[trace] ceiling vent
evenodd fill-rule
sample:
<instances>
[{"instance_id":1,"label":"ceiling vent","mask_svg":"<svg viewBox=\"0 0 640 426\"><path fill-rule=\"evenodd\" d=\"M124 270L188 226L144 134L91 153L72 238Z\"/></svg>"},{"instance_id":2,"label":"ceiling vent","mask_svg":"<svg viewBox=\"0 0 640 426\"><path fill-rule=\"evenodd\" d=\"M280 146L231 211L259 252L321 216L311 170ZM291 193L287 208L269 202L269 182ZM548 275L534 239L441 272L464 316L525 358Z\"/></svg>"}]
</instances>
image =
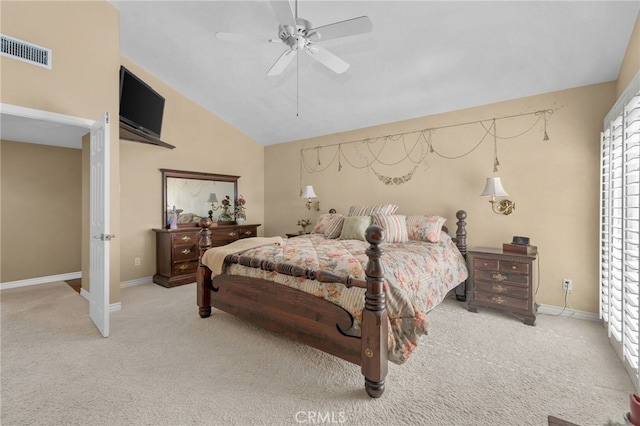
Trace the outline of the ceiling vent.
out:
<instances>
[{"instance_id":1,"label":"ceiling vent","mask_svg":"<svg viewBox=\"0 0 640 426\"><path fill-rule=\"evenodd\" d=\"M2 34L0 34L1 40L1 55L9 57L35 65L46 68L51 69L52 52L51 49L47 49L19 39Z\"/></svg>"}]
</instances>

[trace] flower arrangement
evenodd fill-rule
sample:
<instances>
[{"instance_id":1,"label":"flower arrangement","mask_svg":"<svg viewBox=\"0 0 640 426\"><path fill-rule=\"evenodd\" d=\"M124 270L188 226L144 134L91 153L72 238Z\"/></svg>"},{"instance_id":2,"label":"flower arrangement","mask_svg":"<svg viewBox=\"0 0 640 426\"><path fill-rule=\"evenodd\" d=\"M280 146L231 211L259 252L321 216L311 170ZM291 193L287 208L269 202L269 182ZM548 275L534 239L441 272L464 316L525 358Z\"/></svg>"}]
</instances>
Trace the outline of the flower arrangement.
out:
<instances>
[{"instance_id":1,"label":"flower arrangement","mask_svg":"<svg viewBox=\"0 0 640 426\"><path fill-rule=\"evenodd\" d=\"M239 195L237 199L235 201L235 213L236 219L239 218L246 219L246 215L245 210L246 201L243 197L242 195Z\"/></svg>"},{"instance_id":2,"label":"flower arrangement","mask_svg":"<svg viewBox=\"0 0 640 426\"><path fill-rule=\"evenodd\" d=\"M224 199L222 199L221 203L223 210L219 217L220 222L221 221L229 221L233 220L229 213L229 209L231 205L231 199L229 195L226 195Z\"/></svg>"},{"instance_id":3,"label":"flower arrangement","mask_svg":"<svg viewBox=\"0 0 640 426\"><path fill-rule=\"evenodd\" d=\"M298 219L297 225L302 227L304 233L306 233L306 229L311 223L309 219L300 219L299 221Z\"/></svg>"}]
</instances>

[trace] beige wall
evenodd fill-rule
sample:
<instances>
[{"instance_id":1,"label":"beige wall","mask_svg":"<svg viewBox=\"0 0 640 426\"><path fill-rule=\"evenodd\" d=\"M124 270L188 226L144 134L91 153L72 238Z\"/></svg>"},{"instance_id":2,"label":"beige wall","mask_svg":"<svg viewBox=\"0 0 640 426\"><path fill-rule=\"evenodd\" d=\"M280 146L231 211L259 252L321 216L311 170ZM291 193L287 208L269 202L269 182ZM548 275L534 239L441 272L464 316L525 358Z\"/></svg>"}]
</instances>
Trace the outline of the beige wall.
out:
<instances>
[{"instance_id":1,"label":"beige wall","mask_svg":"<svg viewBox=\"0 0 640 426\"><path fill-rule=\"evenodd\" d=\"M2 273L1 280L5 282L44 276L77 272L81 270L81 192L82 188L81 167L81 150L17 142L1 141L0 146L2 153L2 197L0 207L2 211Z\"/></svg>"},{"instance_id":2,"label":"beige wall","mask_svg":"<svg viewBox=\"0 0 640 426\"><path fill-rule=\"evenodd\" d=\"M616 92L618 97L620 96L633 78L640 70L640 15L639 13L636 22L626 50L625 56L620 70L617 82L617 88Z\"/></svg>"},{"instance_id":3,"label":"beige wall","mask_svg":"<svg viewBox=\"0 0 640 426\"><path fill-rule=\"evenodd\" d=\"M88 2L57 2L1 1L0 6L0 24L3 33L44 47L52 49L52 69L46 69L4 57L0 57L2 76L0 83L0 102L15 105L94 120L106 111L113 117L118 117L118 69L120 64L119 41L119 17L116 9L106 1ZM112 303L119 301L120 277L120 242L117 238L110 243L111 254L110 277L110 299ZM110 132L111 154L111 188L119 188L119 145L117 120L111 120ZM111 233L120 234L120 216L119 191L113 190L110 201ZM32 228L25 229L24 240L39 241L47 238L42 229ZM88 276L88 270L83 269L83 276ZM23 159L23 164L29 164L29 159ZM4 268L2 279L6 280ZM86 241L88 234L81 237ZM6 230L2 227L3 238Z\"/></svg>"},{"instance_id":4,"label":"beige wall","mask_svg":"<svg viewBox=\"0 0 640 426\"><path fill-rule=\"evenodd\" d=\"M342 143L345 155L352 161L358 161L357 153L346 142L483 120L486 125L491 125L490 119L547 109L555 110L548 120L549 141L543 141L543 122L539 122L527 133L514 139L498 140L499 173L493 173L494 138L489 137L473 150L485 132L479 124L437 129L431 138L436 151L446 156L453 157L472 151L461 159L449 160L431 154L427 156L426 166L419 167L410 181L399 186L388 186L379 181L372 170L352 168L342 159L343 171L337 172L337 159L330 163L336 148L321 150L321 164L327 171L313 174L303 173L302 184L313 184L324 212L332 207L343 213L353 204L396 203L403 214L436 214L446 217L450 230L455 231L455 212L462 208L468 212L468 246L500 246L516 235L529 236L540 252L540 284L536 297L538 303L563 306L562 278L572 278L574 291L569 298L570 308L593 312L597 311L598 262L599 138L603 118L615 100L615 82L553 93L312 139L266 147L265 160L267 234L282 234L296 230L296 221L304 216L315 220L320 213L309 212L298 197L300 181L300 149ZM517 209L511 216L493 214L487 199L480 197L486 177L499 176ZM498 137L509 137L523 132L536 121L535 115L497 121ZM385 162L396 162L404 151L402 140L390 141L381 158ZM391 176L402 176L411 171L413 165L405 161L393 167L376 166L377 172ZM412 134L405 138L408 147L417 137ZM312 152L310 164L314 164L315 156ZM360 153L366 153L366 148L360 147Z\"/></svg>"},{"instance_id":5,"label":"beige wall","mask_svg":"<svg viewBox=\"0 0 640 426\"><path fill-rule=\"evenodd\" d=\"M120 150L121 184L121 254L121 278L123 282L151 276L155 273L155 235L152 228L162 228L162 213L161 168L233 175L239 175L238 189L247 201L247 223L264 224L264 148L256 142L157 79L138 66L123 58L124 65L166 98L165 111L161 135L161 140L176 146L174 150L141 143L122 141ZM134 266L135 257L141 258L141 266ZM262 236L264 227L258 227L258 233Z\"/></svg>"}]
</instances>

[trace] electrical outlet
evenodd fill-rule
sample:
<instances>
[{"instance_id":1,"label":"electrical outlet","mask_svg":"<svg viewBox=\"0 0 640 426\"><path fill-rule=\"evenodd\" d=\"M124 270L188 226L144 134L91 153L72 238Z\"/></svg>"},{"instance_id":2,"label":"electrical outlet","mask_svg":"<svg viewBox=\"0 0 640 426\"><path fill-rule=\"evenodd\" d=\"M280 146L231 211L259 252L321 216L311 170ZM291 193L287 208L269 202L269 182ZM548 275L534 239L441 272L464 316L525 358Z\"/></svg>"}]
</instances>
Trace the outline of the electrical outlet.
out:
<instances>
[{"instance_id":1,"label":"electrical outlet","mask_svg":"<svg viewBox=\"0 0 640 426\"><path fill-rule=\"evenodd\" d=\"M139 257L135 257L137 258L134 258L134 266L140 266L141 264L141 259Z\"/></svg>"},{"instance_id":2,"label":"electrical outlet","mask_svg":"<svg viewBox=\"0 0 640 426\"><path fill-rule=\"evenodd\" d=\"M571 279L563 278L562 285L563 283L563 290L570 292L572 291L572 281Z\"/></svg>"}]
</instances>

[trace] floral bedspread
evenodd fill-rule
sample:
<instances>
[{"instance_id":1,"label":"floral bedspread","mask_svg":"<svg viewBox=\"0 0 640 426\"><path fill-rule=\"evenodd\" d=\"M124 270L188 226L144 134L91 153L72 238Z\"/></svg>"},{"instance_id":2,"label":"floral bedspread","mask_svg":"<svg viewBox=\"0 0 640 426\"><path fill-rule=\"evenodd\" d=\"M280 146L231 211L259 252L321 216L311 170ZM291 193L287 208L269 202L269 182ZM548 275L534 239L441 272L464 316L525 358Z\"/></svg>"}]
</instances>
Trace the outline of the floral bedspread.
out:
<instances>
[{"instance_id":1,"label":"floral bedspread","mask_svg":"<svg viewBox=\"0 0 640 426\"><path fill-rule=\"evenodd\" d=\"M443 300L449 291L467 278L468 272L465 261L450 237L443 233L439 244L417 241L410 241L406 243L384 243L380 246L385 251L382 257L385 274L386 305L389 319L389 359L398 364L405 362L417 345L419 336L427 333L428 322L426 314ZM340 275L350 275L365 280L365 268L368 258L365 253L368 243L364 241L327 239L321 234L309 234L285 240L284 246L268 245L244 251L244 255L289 263L309 268L329 270ZM270 280L322 297L344 308L354 317L357 329L360 329L365 290L361 288L347 288L341 284L325 284L299 277L293 277L234 264L226 266L225 274L241 275Z\"/></svg>"}]
</instances>

